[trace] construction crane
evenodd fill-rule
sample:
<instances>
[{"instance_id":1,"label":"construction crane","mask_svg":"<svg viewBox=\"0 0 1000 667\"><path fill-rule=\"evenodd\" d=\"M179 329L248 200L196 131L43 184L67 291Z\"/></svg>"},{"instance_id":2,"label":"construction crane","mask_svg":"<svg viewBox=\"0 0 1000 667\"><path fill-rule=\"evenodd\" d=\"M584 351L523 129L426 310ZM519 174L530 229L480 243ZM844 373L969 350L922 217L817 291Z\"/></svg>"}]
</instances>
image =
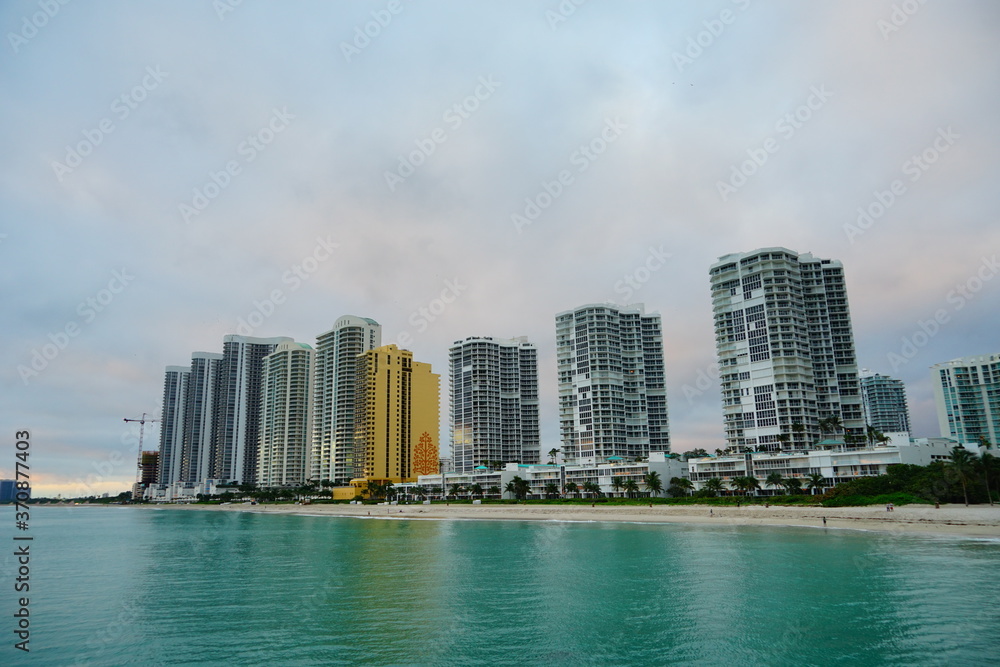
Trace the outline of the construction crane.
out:
<instances>
[{"instance_id":1,"label":"construction crane","mask_svg":"<svg viewBox=\"0 0 1000 667\"><path fill-rule=\"evenodd\" d=\"M142 465L143 445L144 427L146 422L155 423L161 421L157 419L147 418L145 411L139 419L124 418L124 422L138 422L140 426L139 448L137 462L137 475L136 490L133 491L133 499L136 499L135 496L142 483Z\"/></svg>"}]
</instances>

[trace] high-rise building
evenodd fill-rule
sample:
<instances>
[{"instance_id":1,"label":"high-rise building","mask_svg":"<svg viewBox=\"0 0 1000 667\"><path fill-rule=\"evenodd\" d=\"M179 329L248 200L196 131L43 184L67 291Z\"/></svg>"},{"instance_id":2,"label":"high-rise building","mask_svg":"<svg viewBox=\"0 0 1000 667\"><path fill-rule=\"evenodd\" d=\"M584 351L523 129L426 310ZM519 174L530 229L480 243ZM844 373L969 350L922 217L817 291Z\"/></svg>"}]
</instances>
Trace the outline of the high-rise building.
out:
<instances>
[{"instance_id":1,"label":"high-rise building","mask_svg":"<svg viewBox=\"0 0 1000 667\"><path fill-rule=\"evenodd\" d=\"M390 344L366 352L357 358L355 449L354 455L356 479L383 483L390 480L394 483L416 480L417 475L437 473L439 463L439 375L433 373L429 364L414 361L411 352Z\"/></svg>"},{"instance_id":2,"label":"high-rise building","mask_svg":"<svg viewBox=\"0 0 1000 667\"><path fill-rule=\"evenodd\" d=\"M186 394L191 367L173 366L166 366L162 407L159 456L155 483L171 484L181 479Z\"/></svg>"},{"instance_id":3,"label":"high-rise building","mask_svg":"<svg viewBox=\"0 0 1000 667\"><path fill-rule=\"evenodd\" d=\"M220 362L216 390L214 433L211 478L240 483L256 483L256 463L261 419L260 412L262 393L263 359L274 351L279 343L293 341L288 337L259 338L236 335L225 335L223 345L223 358Z\"/></svg>"},{"instance_id":4,"label":"high-rise building","mask_svg":"<svg viewBox=\"0 0 1000 667\"><path fill-rule=\"evenodd\" d=\"M811 448L826 435L835 436L841 433L860 438L864 431L857 364L842 263L777 247L721 256L710 271L719 370L727 445L732 448L755 448L759 450L800 449Z\"/></svg>"},{"instance_id":5,"label":"high-rise building","mask_svg":"<svg viewBox=\"0 0 1000 667\"><path fill-rule=\"evenodd\" d=\"M669 452L670 446L660 315L645 313L643 305L588 304L556 315L560 423L563 454L567 463L603 462L612 457L633 458L646 456L655 451Z\"/></svg>"},{"instance_id":6,"label":"high-rise building","mask_svg":"<svg viewBox=\"0 0 1000 667\"><path fill-rule=\"evenodd\" d=\"M461 341L456 341L450 349L452 454L455 471L470 472L486 462L517 462L536 465L540 459L538 399L537 349L523 337L508 339L485 337L471 337Z\"/></svg>"},{"instance_id":7,"label":"high-rise building","mask_svg":"<svg viewBox=\"0 0 1000 667\"><path fill-rule=\"evenodd\" d=\"M905 388L901 380L862 369L860 376L860 384L865 424L883 433L910 433L910 425Z\"/></svg>"},{"instance_id":8,"label":"high-rise building","mask_svg":"<svg viewBox=\"0 0 1000 667\"><path fill-rule=\"evenodd\" d=\"M313 393L313 432L308 479L333 481L336 486L345 486L355 475L353 455L354 447L356 370L358 356L381 345L381 327L375 320L348 315L338 319L331 330L317 337Z\"/></svg>"},{"instance_id":9,"label":"high-rise building","mask_svg":"<svg viewBox=\"0 0 1000 667\"><path fill-rule=\"evenodd\" d=\"M931 371L941 435L965 443L986 440L993 445L1000 443L1000 353L960 358L932 366Z\"/></svg>"},{"instance_id":10,"label":"high-rise building","mask_svg":"<svg viewBox=\"0 0 1000 667\"><path fill-rule=\"evenodd\" d=\"M311 415L312 411L310 403L314 352L310 346L302 343L284 342L277 345L274 351L263 360L261 420L256 475L257 484L262 487L299 486L307 481L307 465L312 433Z\"/></svg>"},{"instance_id":11,"label":"high-rise building","mask_svg":"<svg viewBox=\"0 0 1000 667\"><path fill-rule=\"evenodd\" d=\"M200 483L210 478L212 463L216 393L219 370L224 355L218 353L194 352L192 356L186 391L184 409L183 446L179 481L184 482Z\"/></svg>"}]
</instances>

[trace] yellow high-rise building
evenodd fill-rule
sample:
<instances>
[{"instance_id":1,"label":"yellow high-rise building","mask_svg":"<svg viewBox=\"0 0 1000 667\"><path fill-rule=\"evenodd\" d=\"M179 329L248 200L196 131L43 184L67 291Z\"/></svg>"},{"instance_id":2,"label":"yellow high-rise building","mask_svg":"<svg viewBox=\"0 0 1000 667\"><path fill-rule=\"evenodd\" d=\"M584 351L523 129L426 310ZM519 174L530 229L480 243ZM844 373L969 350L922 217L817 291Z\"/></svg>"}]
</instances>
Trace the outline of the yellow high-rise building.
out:
<instances>
[{"instance_id":1,"label":"yellow high-rise building","mask_svg":"<svg viewBox=\"0 0 1000 667\"><path fill-rule=\"evenodd\" d=\"M414 361L412 353L390 344L367 351L358 357L356 399L355 445L354 460L361 473L351 484L357 487L370 482L384 483L390 481L394 483L416 481L417 475L438 473L439 394L440 376L432 372L430 364Z\"/></svg>"}]
</instances>

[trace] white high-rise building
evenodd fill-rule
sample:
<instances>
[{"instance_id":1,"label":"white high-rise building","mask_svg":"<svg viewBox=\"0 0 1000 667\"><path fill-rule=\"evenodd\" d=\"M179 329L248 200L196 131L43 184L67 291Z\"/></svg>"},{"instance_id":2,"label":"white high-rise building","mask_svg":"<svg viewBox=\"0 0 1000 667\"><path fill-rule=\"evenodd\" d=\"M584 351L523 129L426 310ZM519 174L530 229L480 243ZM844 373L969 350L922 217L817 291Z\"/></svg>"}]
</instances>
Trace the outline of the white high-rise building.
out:
<instances>
[{"instance_id":1,"label":"white high-rise building","mask_svg":"<svg viewBox=\"0 0 1000 667\"><path fill-rule=\"evenodd\" d=\"M261 418L260 411L262 394L263 361L281 342L293 342L289 337L260 338L236 335L225 335L223 346L223 358L220 362L216 390L216 401L211 478L240 483L256 483L256 464Z\"/></svg>"},{"instance_id":2,"label":"white high-rise building","mask_svg":"<svg viewBox=\"0 0 1000 667\"><path fill-rule=\"evenodd\" d=\"M356 372L358 355L381 346L381 327L375 320L348 315L338 319L331 330L317 337L313 391L313 431L308 478L319 481L330 480L337 486L347 486L355 475L354 448Z\"/></svg>"},{"instance_id":3,"label":"white high-rise building","mask_svg":"<svg viewBox=\"0 0 1000 667\"><path fill-rule=\"evenodd\" d=\"M901 380L862 369L860 376L860 380L865 424L885 434L892 433L910 433L910 422L904 383Z\"/></svg>"},{"instance_id":4,"label":"white high-rise building","mask_svg":"<svg viewBox=\"0 0 1000 667\"><path fill-rule=\"evenodd\" d=\"M932 366L931 371L941 435L954 439L961 443L975 443L985 439L994 446L1000 443L1000 353L960 358Z\"/></svg>"},{"instance_id":5,"label":"white high-rise building","mask_svg":"<svg viewBox=\"0 0 1000 667\"><path fill-rule=\"evenodd\" d=\"M215 416L216 390L220 365L223 359L222 353L194 352L192 356L184 407L183 448L181 460L180 482L201 483L210 478L211 474Z\"/></svg>"},{"instance_id":6,"label":"white high-rise building","mask_svg":"<svg viewBox=\"0 0 1000 667\"><path fill-rule=\"evenodd\" d=\"M174 366L166 366L161 419L160 445L157 465L156 484L171 484L181 480L183 442L186 394L190 372L190 367Z\"/></svg>"},{"instance_id":7,"label":"white high-rise building","mask_svg":"<svg viewBox=\"0 0 1000 667\"><path fill-rule=\"evenodd\" d=\"M310 403L314 352L309 345L292 342L282 342L263 361L261 420L256 474L257 484L262 487L299 486L307 482L307 465L312 436L311 407Z\"/></svg>"},{"instance_id":8,"label":"white high-rise building","mask_svg":"<svg viewBox=\"0 0 1000 667\"><path fill-rule=\"evenodd\" d=\"M864 430L857 364L842 263L834 260L822 259L778 247L722 256L710 269L719 370L727 445L732 448L767 450L811 448L824 437L846 434L861 441ZM827 431L821 430L821 419L827 423ZM830 427L830 418L839 425Z\"/></svg>"},{"instance_id":9,"label":"white high-rise building","mask_svg":"<svg viewBox=\"0 0 1000 667\"><path fill-rule=\"evenodd\" d=\"M645 313L643 305L588 304L556 315L560 423L563 455L567 463L602 463L613 457L632 458L648 456L650 452L669 452L670 444L660 315Z\"/></svg>"},{"instance_id":10,"label":"white high-rise building","mask_svg":"<svg viewBox=\"0 0 1000 667\"><path fill-rule=\"evenodd\" d=\"M450 349L452 454L454 469L459 472L470 472L487 461L537 464L540 458L538 400L537 349L523 337L508 339L485 337L471 337L461 341L456 341Z\"/></svg>"}]
</instances>

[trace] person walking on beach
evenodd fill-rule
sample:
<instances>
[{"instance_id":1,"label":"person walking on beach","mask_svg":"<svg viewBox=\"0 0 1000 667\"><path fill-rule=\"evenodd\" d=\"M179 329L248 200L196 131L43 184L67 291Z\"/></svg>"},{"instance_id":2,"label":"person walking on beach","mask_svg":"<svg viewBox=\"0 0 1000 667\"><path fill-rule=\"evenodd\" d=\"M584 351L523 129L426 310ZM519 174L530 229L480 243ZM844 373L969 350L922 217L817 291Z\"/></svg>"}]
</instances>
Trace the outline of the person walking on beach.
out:
<instances>
[{"instance_id":1,"label":"person walking on beach","mask_svg":"<svg viewBox=\"0 0 1000 667\"><path fill-rule=\"evenodd\" d=\"M823 517L822 518L822 522L825 527L827 523L827 520L825 516Z\"/></svg>"}]
</instances>

